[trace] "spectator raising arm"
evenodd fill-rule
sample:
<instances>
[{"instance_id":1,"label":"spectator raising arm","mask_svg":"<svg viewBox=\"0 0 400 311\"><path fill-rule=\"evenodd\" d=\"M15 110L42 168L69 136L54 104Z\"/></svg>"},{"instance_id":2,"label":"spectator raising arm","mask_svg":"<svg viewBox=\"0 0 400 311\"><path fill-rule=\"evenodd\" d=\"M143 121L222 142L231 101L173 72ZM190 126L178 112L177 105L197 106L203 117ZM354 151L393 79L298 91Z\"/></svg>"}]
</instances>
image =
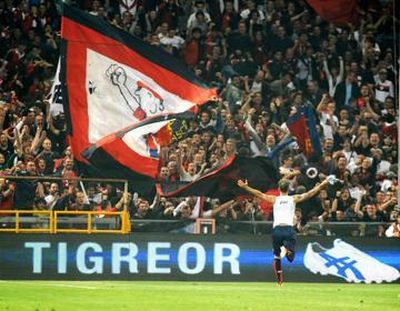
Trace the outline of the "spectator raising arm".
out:
<instances>
[{"instance_id":1,"label":"spectator raising arm","mask_svg":"<svg viewBox=\"0 0 400 311\"><path fill-rule=\"evenodd\" d=\"M202 217L207 218L213 218L217 216L220 213L230 208L231 208L235 201L236 200L230 200L226 202L225 202L219 206L211 210L207 211L203 213Z\"/></svg>"},{"instance_id":2,"label":"spectator raising arm","mask_svg":"<svg viewBox=\"0 0 400 311\"><path fill-rule=\"evenodd\" d=\"M324 59L323 64L323 69L326 75L328 81L329 91L329 95L333 98L336 91L337 86L343 81L344 71L344 62L342 57L339 57L339 67L340 65L339 73L337 77L333 77L330 71L329 72L328 64L326 58Z\"/></svg>"},{"instance_id":3,"label":"spectator raising arm","mask_svg":"<svg viewBox=\"0 0 400 311\"><path fill-rule=\"evenodd\" d=\"M365 189L364 191L363 189L357 199L354 210L355 212L356 217L359 217L357 218L362 219L364 215L362 211L361 210L361 204L362 200L366 193Z\"/></svg>"}]
</instances>

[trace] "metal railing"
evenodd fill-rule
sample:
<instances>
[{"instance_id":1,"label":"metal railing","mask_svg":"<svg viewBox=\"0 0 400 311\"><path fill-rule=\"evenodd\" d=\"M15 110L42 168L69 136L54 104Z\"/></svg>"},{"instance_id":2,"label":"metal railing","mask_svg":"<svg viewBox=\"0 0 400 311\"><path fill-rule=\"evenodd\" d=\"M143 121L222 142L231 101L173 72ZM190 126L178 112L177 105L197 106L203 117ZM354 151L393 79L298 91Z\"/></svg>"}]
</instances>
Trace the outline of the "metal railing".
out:
<instances>
[{"instance_id":1,"label":"metal railing","mask_svg":"<svg viewBox=\"0 0 400 311\"><path fill-rule=\"evenodd\" d=\"M0 178L18 182L22 180L49 182L60 182L64 181L80 183L81 190L86 194L83 182L100 183L116 183L123 184L123 210L119 212L93 211L59 211L25 210L0 210L0 232L31 233L49 233L53 234L58 233L108 233L125 234L130 232L130 223L129 219L127 195L128 191L128 180L122 179L89 178L73 177L37 176L9 176L5 175Z\"/></svg>"},{"instance_id":2,"label":"metal railing","mask_svg":"<svg viewBox=\"0 0 400 311\"><path fill-rule=\"evenodd\" d=\"M386 228L391 224L382 222L309 222L300 229L299 235L320 236L377 236L382 232L382 228ZM216 234L240 234L263 235L272 233L273 221L252 221L232 221L216 222ZM195 233L182 230L195 220L157 220L135 219L131 219L131 224L135 232L154 232Z\"/></svg>"},{"instance_id":3,"label":"metal railing","mask_svg":"<svg viewBox=\"0 0 400 311\"><path fill-rule=\"evenodd\" d=\"M96 233L108 233L125 234L130 232L129 214L126 211L118 212L90 211L91 212L79 211L55 211L53 220L54 222L54 233L89 233L87 234ZM83 216L87 219L72 219L72 224L79 224L79 220L84 220L84 224L86 225L86 228L59 228L59 220L63 215L70 219L72 215L73 216ZM99 226L104 225L112 225L114 222L114 227L120 227L120 229L99 229ZM109 218L108 224L103 219L107 220L107 215Z\"/></svg>"},{"instance_id":4,"label":"metal railing","mask_svg":"<svg viewBox=\"0 0 400 311\"><path fill-rule=\"evenodd\" d=\"M191 225L195 224L195 220L161 220L129 219L129 213L125 211L117 212L93 211L23 211L10 210L6 211L0 211L0 232L31 233L48 233L52 234L63 233L78 233L93 234L97 233L126 234L130 232L132 226L135 232L196 233L200 232L197 227ZM388 227L389 223L375 222L310 222L303 226L298 234L302 235L317 236L377 236L382 235L382 230ZM227 233L260 235L271 234L273 223L272 221L228 221L221 223L216 220L215 227L215 234L222 234Z\"/></svg>"},{"instance_id":5,"label":"metal railing","mask_svg":"<svg viewBox=\"0 0 400 311\"><path fill-rule=\"evenodd\" d=\"M84 233L88 234L95 233L103 233L126 234L130 232L129 212L125 211L117 212L95 211L30 211L8 210L4 210L0 212L0 232L29 233L48 233L52 234L63 233Z\"/></svg>"},{"instance_id":6,"label":"metal railing","mask_svg":"<svg viewBox=\"0 0 400 311\"><path fill-rule=\"evenodd\" d=\"M11 210L0 210L0 223L3 222L14 224L14 226L10 228L8 227L4 228L0 227L0 232L30 233L53 233L54 229L53 226L52 211L33 211ZM23 227L22 224L29 224L31 227L27 228ZM30 222L28 218L33 219L39 221ZM45 226L36 227L40 224L47 224ZM28 217L24 216L22 215L27 215ZM45 218L42 216L48 216ZM32 227L33 222L33 229Z\"/></svg>"}]
</instances>

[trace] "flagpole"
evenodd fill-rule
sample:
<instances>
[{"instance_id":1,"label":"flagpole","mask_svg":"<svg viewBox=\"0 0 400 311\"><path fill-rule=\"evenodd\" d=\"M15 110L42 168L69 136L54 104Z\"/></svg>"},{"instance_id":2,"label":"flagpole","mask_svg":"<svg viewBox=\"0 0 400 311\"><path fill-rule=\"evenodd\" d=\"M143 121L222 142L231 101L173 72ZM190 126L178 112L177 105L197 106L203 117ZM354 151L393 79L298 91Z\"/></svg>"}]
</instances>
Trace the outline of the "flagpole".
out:
<instances>
[{"instance_id":1,"label":"flagpole","mask_svg":"<svg viewBox=\"0 0 400 311\"><path fill-rule=\"evenodd\" d=\"M251 220L253 231L253 235L256 235L257 233L255 221L255 215L254 217L255 210L254 206L252 206L251 215Z\"/></svg>"},{"instance_id":2,"label":"flagpole","mask_svg":"<svg viewBox=\"0 0 400 311\"><path fill-rule=\"evenodd\" d=\"M396 21L395 17L396 7L396 2L397 1L393 0L392 18L393 26L393 40L394 50L393 48L394 54L394 69L397 74L397 79L395 79L395 92L395 102L400 103L400 77L399 73L400 69L400 59L398 55L397 33L396 28ZM397 129L398 133L397 142L397 147L398 151L397 156L399 160L400 150L400 107L397 107ZM400 171L399 162L398 160L397 175L397 190L396 188L397 196L397 200L399 205L400 199Z\"/></svg>"}]
</instances>

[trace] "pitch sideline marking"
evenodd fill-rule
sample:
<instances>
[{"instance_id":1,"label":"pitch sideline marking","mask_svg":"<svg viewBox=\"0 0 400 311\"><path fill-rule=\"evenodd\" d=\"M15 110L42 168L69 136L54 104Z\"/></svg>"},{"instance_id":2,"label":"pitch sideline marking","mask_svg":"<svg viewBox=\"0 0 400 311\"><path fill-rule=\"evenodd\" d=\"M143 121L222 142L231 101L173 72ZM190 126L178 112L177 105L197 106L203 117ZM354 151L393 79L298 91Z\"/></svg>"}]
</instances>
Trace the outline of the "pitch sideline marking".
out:
<instances>
[{"instance_id":1,"label":"pitch sideline marking","mask_svg":"<svg viewBox=\"0 0 400 311\"><path fill-rule=\"evenodd\" d=\"M74 285L56 282L52 283L48 283L45 281L29 281L31 282L25 281L12 281L0 280L1 283L12 283L17 284L32 285L36 285L38 284L48 286L64 287L75 288L86 289L95 290L99 288L97 287L92 286Z\"/></svg>"}]
</instances>

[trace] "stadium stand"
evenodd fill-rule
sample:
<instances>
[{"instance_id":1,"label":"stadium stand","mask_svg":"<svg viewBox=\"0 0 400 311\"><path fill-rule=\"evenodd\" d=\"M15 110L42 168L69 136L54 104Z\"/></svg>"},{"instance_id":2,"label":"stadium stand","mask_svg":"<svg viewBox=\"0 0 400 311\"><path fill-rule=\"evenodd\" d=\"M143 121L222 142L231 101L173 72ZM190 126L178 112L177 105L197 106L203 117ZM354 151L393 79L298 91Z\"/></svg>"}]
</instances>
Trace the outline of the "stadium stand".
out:
<instances>
[{"instance_id":1,"label":"stadium stand","mask_svg":"<svg viewBox=\"0 0 400 311\"><path fill-rule=\"evenodd\" d=\"M322 20L302 1L267 0L223 1L148 1L87 0L70 3L176 56L194 70L196 74L219 89L222 100L202 106L196 117L190 121L189 136L178 143L163 148L163 162L159 172L160 181L193 181L203 173L218 166L230 155L265 156L283 141L292 138L275 159L281 175L291 180L291 191L299 194L310 189L324 176L334 174L344 182L322 191L316 198L300 204L296 213L299 233L310 228L306 222L385 223L374 228L372 235L384 236L386 228L397 219L399 208L397 199L398 147L398 60L393 33L393 15L391 3L365 11L360 26L350 25L340 29ZM140 221L153 220L179 220L180 228L170 227L175 232L191 232L193 224L187 224L186 220L200 218L216 218L218 232L228 230L227 223L245 221L271 221L271 206L252 199L243 198L222 206L224 202L204 197L170 198L156 196L153 200L131 191L124 194L123 188L107 182L80 183L72 179L81 175L67 142L67 127L64 112L51 111L48 97L57 65L60 43L60 19L54 1L46 0L0 1L0 130L0 210L122 211L126 200L131 219ZM313 154L305 156L285 122L303 107L312 107L317 121L317 129L322 148L322 157L316 160ZM12 176L60 176L60 180L11 179Z\"/></svg>"}]
</instances>

